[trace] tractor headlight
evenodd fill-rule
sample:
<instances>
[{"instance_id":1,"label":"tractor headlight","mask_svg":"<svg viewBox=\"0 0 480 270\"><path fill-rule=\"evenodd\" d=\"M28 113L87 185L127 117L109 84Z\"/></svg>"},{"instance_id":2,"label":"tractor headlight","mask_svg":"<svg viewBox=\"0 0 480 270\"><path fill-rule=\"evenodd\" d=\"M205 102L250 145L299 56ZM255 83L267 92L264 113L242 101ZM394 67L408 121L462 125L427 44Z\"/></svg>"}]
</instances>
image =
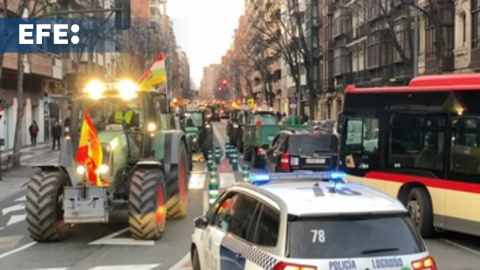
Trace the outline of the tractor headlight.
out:
<instances>
[{"instance_id":1,"label":"tractor headlight","mask_svg":"<svg viewBox=\"0 0 480 270\"><path fill-rule=\"evenodd\" d=\"M79 165L76 169L77 174L83 175L84 173L85 175L86 169L83 165Z\"/></svg>"},{"instance_id":2,"label":"tractor headlight","mask_svg":"<svg viewBox=\"0 0 480 270\"><path fill-rule=\"evenodd\" d=\"M105 174L109 171L109 167L106 165L102 164L98 170L98 172L97 170L98 174Z\"/></svg>"},{"instance_id":3,"label":"tractor headlight","mask_svg":"<svg viewBox=\"0 0 480 270\"><path fill-rule=\"evenodd\" d=\"M121 95L122 99L126 100L130 100L136 98L137 96L138 85L133 81L129 80L122 80L118 82L117 87Z\"/></svg>"}]
</instances>

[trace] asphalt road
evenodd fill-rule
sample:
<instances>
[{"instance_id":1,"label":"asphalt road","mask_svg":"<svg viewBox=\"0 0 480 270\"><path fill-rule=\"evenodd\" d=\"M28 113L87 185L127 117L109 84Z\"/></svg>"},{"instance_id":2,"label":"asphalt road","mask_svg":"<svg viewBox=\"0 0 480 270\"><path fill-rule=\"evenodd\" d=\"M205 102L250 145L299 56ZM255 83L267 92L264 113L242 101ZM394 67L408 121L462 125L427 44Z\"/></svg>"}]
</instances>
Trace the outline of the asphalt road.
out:
<instances>
[{"instance_id":1,"label":"asphalt road","mask_svg":"<svg viewBox=\"0 0 480 270\"><path fill-rule=\"evenodd\" d=\"M190 182L189 201L189 212L187 218L180 220L168 220L165 234L160 241L133 241L129 236L124 212L115 213L110 224L96 225L78 225L72 228L68 239L59 243L46 244L36 243L30 240L26 229L24 203L25 190L13 191L12 195L0 200L0 265L0 269L42 269L46 270L75 269L115 270L132 269L190 269L188 254L193 229L192 224L193 219L201 214L205 207L204 173L205 167L205 162L194 162L194 175ZM427 245L438 264L439 269L459 270L466 269L480 269L480 238L452 233L445 233L434 239L426 240ZM225 123L214 123L216 145L223 145L227 138L225 131ZM25 181L36 169L26 168L6 174L10 177ZM37 158L42 161L54 162L54 155ZM201 160L197 154L194 160ZM240 155L239 160L242 165L243 160Z\"/></svg>"}]
</instances>

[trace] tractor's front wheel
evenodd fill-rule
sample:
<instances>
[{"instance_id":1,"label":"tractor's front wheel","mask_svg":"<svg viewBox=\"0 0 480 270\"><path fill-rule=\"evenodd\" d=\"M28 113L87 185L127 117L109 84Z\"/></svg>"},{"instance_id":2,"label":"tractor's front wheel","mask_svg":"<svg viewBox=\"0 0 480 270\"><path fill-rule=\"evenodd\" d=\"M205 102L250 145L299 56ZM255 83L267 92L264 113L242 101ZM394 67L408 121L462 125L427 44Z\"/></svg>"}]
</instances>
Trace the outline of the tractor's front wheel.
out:
<instances>
[{"instance_id":1,"label":"tractor's front wheel","mask_svg":"<svg viewBox=\"0 0 480 270\"><path fill-rule=\"evenodd\" d=\"M172 219L177 219L186 217L187 213L188 203L188 198L187 194L188 190L188 182L189 172L187 164L187 157L186 150L183 144L180 148L180 153L179 158L178 165L173 165L167 181L168 190L168 194L173 194L167 202L167 218Z\"/></svg>"},{"instance_id":2,"label":"tractor's front wheel","mask_svg":"<svg viewBox=\"0 0 480 270\"><path fill-rule=\"evenodd\" d=\"M145 240L156 240L162 237L166 223L166 199L165 178L162 170L154 168L156 169L139 169L135 171L131 179L131 182L129 196L129 223L131 234L134 239Z\"/></svg>"},{"instance_id":3,"label":"tractor's front wheel","mask_svg":"<svg viewBox=\"0 0 480 270\"><path fill-rule=\"evenodd\" d=\"M34 240L40 242L52 242L64 240L67 236L68 226L64 221L63 203L62 201L65 183L65 176L59 171L41 171L33 176L30 180L28 184L26 199L27 224L30 237Z\"/></svg>"}]
</instances>

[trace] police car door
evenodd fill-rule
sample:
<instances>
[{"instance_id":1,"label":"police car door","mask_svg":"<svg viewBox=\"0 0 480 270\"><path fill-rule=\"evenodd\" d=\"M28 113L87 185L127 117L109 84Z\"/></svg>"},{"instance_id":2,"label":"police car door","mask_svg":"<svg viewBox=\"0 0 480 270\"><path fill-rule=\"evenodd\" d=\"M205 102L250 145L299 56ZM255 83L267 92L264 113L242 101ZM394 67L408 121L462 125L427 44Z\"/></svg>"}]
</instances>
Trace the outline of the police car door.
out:
<instances>
[{"instance_id":1,"label":"police car door","mask_svg":"<svg viewBox=\"0 0 480 270\"><path fill-rule=\"evenodd\" d=\"M232 192L226 195L224 200L220 202L218 209L214 212L212 224L206 228L205 236L203 239L203 245L204 249L203 260L204 265L202 266L206 269L217 270L221 269L220 266L220 244L222 240L226 234L231 222L234 207L239 195L240 194Z\"/></svg>"},{"instance_id":2,"label":"police car door","mask_svg":"<svg viewBox=\"0 0 480 270\"><path fill-rule=\"evenodd\" d=\"M250 239L253 239L253 230L250 228L254 228L257 220L259 205L258 201L252 197L241 193L236 201L232 218L227 231L229 233L223 237L220 246L220 259L221 269L234 270L246 269L247 261L246 251L250 250L253 244Z\"/></svg>"}]
</instances>

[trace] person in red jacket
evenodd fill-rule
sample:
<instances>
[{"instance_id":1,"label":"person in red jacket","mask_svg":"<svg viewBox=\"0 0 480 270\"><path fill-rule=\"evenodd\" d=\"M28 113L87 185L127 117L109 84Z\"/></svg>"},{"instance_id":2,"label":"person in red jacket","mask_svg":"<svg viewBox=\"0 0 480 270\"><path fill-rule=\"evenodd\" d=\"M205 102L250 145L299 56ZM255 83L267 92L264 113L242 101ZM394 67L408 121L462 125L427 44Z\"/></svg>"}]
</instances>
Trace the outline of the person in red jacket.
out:
<instances>
[{"instance_id":1,"label":"person in red jacket","mask_svg":"<svg viewBox=\"0 0 480 270\"><path fill-rule=\"evenodd\" d=\"M29 128L29 132L31 140L31 142L32 146L36 146L37 141L37 137L39 130L39 128L36 122L37 121L33 121Z\"/></svg>"}]
</instances>

